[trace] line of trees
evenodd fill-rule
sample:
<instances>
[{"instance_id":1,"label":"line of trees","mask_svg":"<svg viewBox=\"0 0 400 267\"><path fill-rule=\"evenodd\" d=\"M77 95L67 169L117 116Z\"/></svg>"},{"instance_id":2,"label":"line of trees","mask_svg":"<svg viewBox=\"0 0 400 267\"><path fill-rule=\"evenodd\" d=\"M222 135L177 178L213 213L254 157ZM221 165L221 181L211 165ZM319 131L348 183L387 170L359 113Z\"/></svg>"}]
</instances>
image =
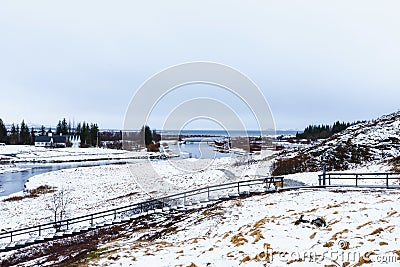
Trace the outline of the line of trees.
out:
<instances>
[{"instance_id":1,"label":"line of trees","mask_svg":"<svg viewBox=\"0 0 400 267\"><path fill-rule=\"evenodd\" d=\"M6 127L2 119L0 119L0 143L13 144L31 145L34 144L35 140L35 132L33 126L30 130L28 126L23 120L20 125L16 124L15 126L14 122L11 126L10 134L9 135Z\"/></svg>"},{"instance_id":2,"label":"line of trees","mask_svg":"<svg viewBox=\"0 0 400 267\"><path fill-rule=\"evenodd\" d=\"M313 140L322 139L326 139L337 133L338 133L357 123L348 123L336 121L332 126L328 125L310 125L306 128L305 129L303 133L297 133L296 136L297 139L306 139Z\"/></svg>"},{"instance_id":3,"label":"line of trees","mask_svg":"<svg viewBox=\"0 0 400 267\"><path fill-rule=\"evenodd\" d=\"M52 132L51 128L47 130L43 124L39 131L35 130L32 126L30 129L23 119L20 125L13 123L9 131L7 129L2 119L0 117L0 143L4 143L12 145L34 145L36 135L45 136ZM57 123L55 134L58 135L79 135L80 137L82 146L96 146L101 137L99 130L98 124L94 123L78 123L76 127L73 126L70 121L68 121L64 118Z\"/></svg>"},{"instance_id":4,"label":"line of trees","mask_svg":"<svg viewBox=\"0 0 400 267\"><path fill-rule=\"evenodd\" d=\"M72 126L70 121L68 122L64 117L63 120L59 120L59 121L56 127L56 134L59 135L79 135L81 140L82 146L96 146L98 141L99 135L99 129L98 124L94 123L89 123L91 124L85 122L77 124L76 129L73 125Z\"/></svg>"},{"instance_id":5,"label":"line of trees","mask_svg":"<svg viewBox=\"0 0 400 267\"><path fill-rule=\"evenodd\" d=\"M91 123L91 124L83 122L82 124L80 123L79 122L76 128L76 134L80 136L81 140L81 147L82 145L83 144L90 146L96 146L99 141L98 138L100 138L99 135L99 128L97 124L95 123Z\"/></svg>"}]
</instances>

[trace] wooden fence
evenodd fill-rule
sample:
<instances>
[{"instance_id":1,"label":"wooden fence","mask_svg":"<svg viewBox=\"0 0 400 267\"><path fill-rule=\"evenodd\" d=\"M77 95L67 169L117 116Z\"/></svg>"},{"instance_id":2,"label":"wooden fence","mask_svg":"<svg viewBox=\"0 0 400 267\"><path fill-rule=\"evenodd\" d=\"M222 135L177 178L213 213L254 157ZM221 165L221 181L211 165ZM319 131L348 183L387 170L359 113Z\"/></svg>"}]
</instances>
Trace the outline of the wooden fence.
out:
<instances>
[{"instance_id":1,"label":"wooden fence","mask_svg":"<svg viewBox=\"0 0 400 267\"><path fill-rule=\"evenodd\" d=\"M327 173L319 175L319 186L345 186L366 187L389 188L400 188L400 173Z\"/></svg>"}]
</instances>

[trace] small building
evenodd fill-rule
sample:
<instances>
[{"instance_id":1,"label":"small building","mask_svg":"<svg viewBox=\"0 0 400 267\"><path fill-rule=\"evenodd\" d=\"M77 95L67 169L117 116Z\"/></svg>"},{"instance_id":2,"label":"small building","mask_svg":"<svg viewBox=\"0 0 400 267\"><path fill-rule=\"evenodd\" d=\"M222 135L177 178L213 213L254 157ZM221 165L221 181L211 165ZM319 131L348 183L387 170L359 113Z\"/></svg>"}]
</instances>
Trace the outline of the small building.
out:
<instances>
[{"instance_id":1,"label":"small building","mask_svg":"<svg viewBox=\"0 0 400 267\"><path fill-rule=\"evenodd\" d=\"M51 133L47 136L37 136L35 139L35 146L38 147L60 148L63 148L68 147L72 145L74 147L80 147L80 137L78 136L74 136L64 135L66 136L60 135L52 135Z\"/></svg>"}]
</instances>

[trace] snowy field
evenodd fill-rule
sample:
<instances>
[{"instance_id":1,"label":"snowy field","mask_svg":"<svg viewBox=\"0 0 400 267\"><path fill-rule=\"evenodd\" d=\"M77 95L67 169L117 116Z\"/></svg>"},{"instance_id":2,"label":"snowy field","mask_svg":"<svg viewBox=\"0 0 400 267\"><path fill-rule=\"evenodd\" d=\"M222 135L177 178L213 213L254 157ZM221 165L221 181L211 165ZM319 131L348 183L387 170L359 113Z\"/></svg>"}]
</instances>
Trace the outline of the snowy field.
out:
<instances>
[{"instance_id":1,"label":"snowy field","mask_svg":"<svg viewBox=\"0 0 400 267\"><path fill-rule=\"evenodd\" d=\"M123 150L119 150L98 148L48 148L20 145L10 145L6 146L0 146L0 160L5 163L10 162L14 163L23 162L44 162L48 163L55 162L68 162L89 161L100 160L123 159L132 159L145 158L152 153L142 152L131 152Z\"/></svg>"},{"instance_id":2,"label":"snowy field","mask_svg":"<svg viewBox=\"0 0 400 267\"><path fill-rule=\"evenodd\" d=\"M384 261L389 262L387 266L394 266L395 262L400 263L399 237L400 233L400 214L397 206L400 196L399 191L358 190L299 190L252 197L246 199L227 201L206 210L195 211L186 219L175 224L156 239L150 242L141 238L156 230L133 230L124 237L98 247L102 252L99 258L89 261L89 266L296 266L360 266L366 263L373 263L366 266L383 266ZM327 225L319 227L307 223L293 224L302 215L306 218L323 218Z\"/></svg>"}]
</instances>

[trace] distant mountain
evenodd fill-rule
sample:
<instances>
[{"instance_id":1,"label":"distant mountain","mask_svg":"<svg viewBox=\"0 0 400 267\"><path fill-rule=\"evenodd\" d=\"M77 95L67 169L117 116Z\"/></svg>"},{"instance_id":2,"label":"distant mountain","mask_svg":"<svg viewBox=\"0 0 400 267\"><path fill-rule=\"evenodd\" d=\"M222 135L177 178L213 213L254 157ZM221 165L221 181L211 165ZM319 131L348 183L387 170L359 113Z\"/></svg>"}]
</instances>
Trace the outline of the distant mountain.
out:
<instances>
[{"instance_id":1,"label":"distant mountain","mask_svg":"<svg viewBox=\"0 0 400 267\"><path fill-rule=\"evenodd\" d=\"M337 134L311 147L306 148L299 151L284 151L277 160L273 167L273 175L280 175L310 171L321 171L323 166L326 165L328 171L335 170L346 170L370 163L387 163L393 165L393 170L400 170L400 112L396 112L372 121L360 123L356 124Z\"/></svg>"}]
</instances>

